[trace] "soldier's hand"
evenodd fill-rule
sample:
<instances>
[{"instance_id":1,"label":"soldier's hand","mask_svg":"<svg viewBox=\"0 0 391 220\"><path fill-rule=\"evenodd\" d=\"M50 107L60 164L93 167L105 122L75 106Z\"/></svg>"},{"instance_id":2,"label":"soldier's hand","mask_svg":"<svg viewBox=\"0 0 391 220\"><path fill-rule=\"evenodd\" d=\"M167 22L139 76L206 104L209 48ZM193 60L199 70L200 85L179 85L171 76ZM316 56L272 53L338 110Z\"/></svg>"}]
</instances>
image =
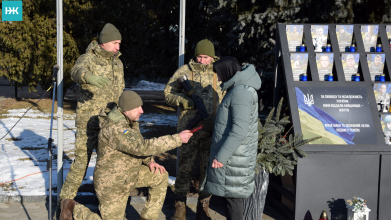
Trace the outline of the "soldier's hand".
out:
<instances>
[{"instance_id":1,"label":"soldier's hand","mask_svg":"<svg viewBox=\"0 0 391 220\"><path fill-rule=\"evenodd\" d=\"M213 131L214 127L215 119L215 117L209 117L204 120L200 122L203 126L203 130L206 131Z\"/></svg>"},{"instance_id":2,"label":"soldier's hand","mask_svg":"<svg viewBox=\"0 0 391 220\"><path fill-rule=\"evenodd\" d=\"M107 85L111 84L111 82L108 78L101 76L97 76L93 75L93 76L88 77L87 82L88 83L90 84L98 87L101 88Z\"/></svg>"},{"instance_id":3,"label":"soldier's hand","mask_svg":"<svg viewBox=\"0 0 391 220\"><path fill-rule=\"evenodd\" d=\"M182 142L183 143L187 143L189 140L193 135L194 134L189 131L191 130L185 130L179 133L179 134L181 138Z\"/></svg>"},{"instance_id":4,"label":"soldier's hand","mask_svg":"<svg viewBox=\"0 0 391 220\"><path fill-rule=\"evenodd\" d=\"M194 103L192 99L188 98L182 98L180 102L185 110L191 109L194 108Z\"/></svg>"},{"instance_id":5,"label":"soldier's hand","mask_svg":"<svg viewBox=\"0 0 391 220\"><path fill-rule=\"evenodd\" d=\"M154 172L154 174L157 174L160 169L160 174L164 174L162 173L166 172L166 169L162 166L155 162L152 162L148 164L149 169L150 167L151 172Z\"/></svg>"}]
</instances>

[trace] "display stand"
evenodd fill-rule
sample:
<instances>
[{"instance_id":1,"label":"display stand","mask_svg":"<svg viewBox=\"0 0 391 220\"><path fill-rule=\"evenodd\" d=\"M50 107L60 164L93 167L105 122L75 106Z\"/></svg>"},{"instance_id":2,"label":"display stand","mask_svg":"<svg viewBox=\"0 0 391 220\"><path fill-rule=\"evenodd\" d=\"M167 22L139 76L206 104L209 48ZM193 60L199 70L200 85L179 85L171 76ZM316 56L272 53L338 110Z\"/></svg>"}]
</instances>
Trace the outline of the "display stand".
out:
<instances>
[{"instance_id":1,"label":"display stand","mask_svg":"<svg viewBox=\"0 0 391 220\"><path fill-rule=\"evenodd\" d=\"M302 24L306 49L304 53L308 54L307 81L297 81L293 74L291 60L291 53L301 53L289 51L286 25L299 25L297 24L281 24L277 25L276 39L275 86L273 101L275 107L278 103L282 86L286 87L291 119L294 131L304 135L305 140L313 136L323 136L318 142L300 147L307 152L308 157L299 159L293 179L293 189L290 191L273 178L270 179L271 192L281 194L282 200L272 199L272 203L282 211L291 219L317 219L322 210L326 210L330 219L347 219L346 200L356 196L367 200L367 204L371 210L371 219L389 219L391 212L389 205L391 201L391 174L388 170L391 165L391 145L386 144L381 120L381 116L391 114L379 112L374 89L377 83L391 84L390 77L391 69L391 54L386 29L386 24L378 24L378 36L377 44L382 43L382 52L365 52L363 38L361 34L361 27L375 24L353 24L353 34L355 38L356 51L359 55L358 71L360 75L360 81L349 81L349 77L345 77L341 56L343 52L339 51L336 28L337 24L319 24L328 26L328 43L332 45L330 54L334 56L332 71L334 81L322 81L318 71L315 48L312 40L311 27L317 24ZM372 82L366 54L385 54L384 71L386 82Z\"/></svg>"}]
</instances>

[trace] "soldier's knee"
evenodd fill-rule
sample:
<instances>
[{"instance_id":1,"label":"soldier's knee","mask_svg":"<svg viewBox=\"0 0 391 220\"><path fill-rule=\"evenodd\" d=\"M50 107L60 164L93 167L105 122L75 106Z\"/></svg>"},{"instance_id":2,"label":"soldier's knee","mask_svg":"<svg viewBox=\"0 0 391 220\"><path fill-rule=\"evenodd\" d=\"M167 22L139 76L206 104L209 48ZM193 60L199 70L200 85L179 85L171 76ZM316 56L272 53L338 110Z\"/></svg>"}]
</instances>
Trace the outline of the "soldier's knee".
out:
<instances>
[{"instance_id":1,"label":"soldier's knee","mask_svg":"<svg viewBox=\"0 0 391 220\"><path fill-rule=\"evenodd\" d=\"M167 184L168 186L168 179L169 177L168 172L164 172L164 173L159 175L159 185L162 184Z\"/></svg>"},{"instance_id":2,"label":"soldier's knee","mask_svg":"<svg viewBox=\"0 0 391 220\"><path fill-rule=\"evenodd\" d=\"M162 177L163 181L168 182L169 175L168 172L164 172L162 175Z\"/></svg>"}]
</instances>

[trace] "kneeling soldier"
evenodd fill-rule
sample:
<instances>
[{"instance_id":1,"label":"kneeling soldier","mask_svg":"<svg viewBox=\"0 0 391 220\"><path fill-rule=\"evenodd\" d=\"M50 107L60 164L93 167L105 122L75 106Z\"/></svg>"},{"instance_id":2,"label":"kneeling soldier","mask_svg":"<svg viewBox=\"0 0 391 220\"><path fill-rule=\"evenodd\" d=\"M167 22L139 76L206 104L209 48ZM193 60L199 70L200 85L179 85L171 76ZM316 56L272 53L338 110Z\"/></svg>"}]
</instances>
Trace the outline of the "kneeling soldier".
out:
<instances>
[{"instance_id":1,"label":"kneeling soldier","mask_svg":"<svg viewBox=\"0 0 391 220\"><path fill-rule=\"evenodd\" d=\"M70 199L61 200L61 212L60 219L102 219L123 219L129 194L132 189L142 187L149 187L149 192L147 201L144 208L141 213L141 220L147 219L151 220L158 219L166 194L168 182L168 175L164 167L156 163L151 155L158 154L179 147L184 143L187 143L192 135L189 130L184 131L178 134L162 136L158 138L144 139L140 132L138 122L139 118L143 112L142 107L142 101L139 95L132 91L128 90L122 93L119 100L119 107L115 106L111 108L107 108L101 111L99 117L99 123L100 127L98 149L98 157L94 174L94 186L100 204L99 209L102 217L94 213L84 206Z\"/></svg>"}]
</instances>

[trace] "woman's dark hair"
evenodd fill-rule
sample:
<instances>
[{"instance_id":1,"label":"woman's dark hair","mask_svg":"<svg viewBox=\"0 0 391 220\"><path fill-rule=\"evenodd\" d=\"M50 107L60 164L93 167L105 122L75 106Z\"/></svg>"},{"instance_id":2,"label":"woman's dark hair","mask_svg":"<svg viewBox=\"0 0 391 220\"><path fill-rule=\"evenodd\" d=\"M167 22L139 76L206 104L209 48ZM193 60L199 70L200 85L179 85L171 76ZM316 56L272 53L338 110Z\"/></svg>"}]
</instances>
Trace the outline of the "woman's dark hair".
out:
<instances>
[{"instance_id":1,"label":"woman's dark hair","mask_svg":"<svg viewBox=\"0 0 391 220\"><path fill-rule=\"evenodd\" d=\"M239 62L236 58L228 56L227 56L225 57L224 57L214 63L213 64L214 71L215 71L223 83L224 83L231 79L238 71L241 71L241 66Z\"/></svg>"}]
</instances>

